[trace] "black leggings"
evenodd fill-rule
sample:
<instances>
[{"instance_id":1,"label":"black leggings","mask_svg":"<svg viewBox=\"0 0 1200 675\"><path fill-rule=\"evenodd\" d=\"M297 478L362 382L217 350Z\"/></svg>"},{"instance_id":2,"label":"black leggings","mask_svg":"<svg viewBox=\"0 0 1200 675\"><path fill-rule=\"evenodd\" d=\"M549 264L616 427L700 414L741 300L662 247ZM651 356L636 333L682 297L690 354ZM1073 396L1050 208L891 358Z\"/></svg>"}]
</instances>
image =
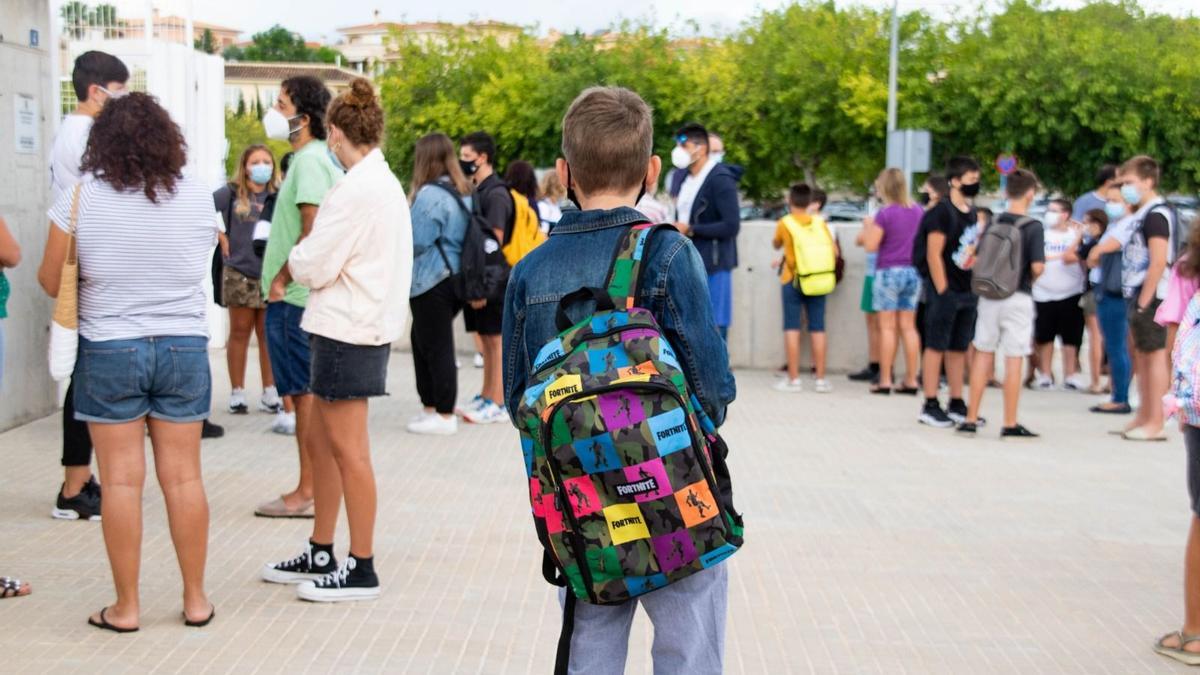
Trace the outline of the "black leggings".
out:
<instances>
[{"instance_id":1,"label":"black leggings","mask_svg":"<svg viewBox=\"0 0 1200 675\"><path fill-rule=\"evenodd\" d=\"M61 463L64 467L83 466L90 465L92 454L92 443L87 423L75 419L75 409L73 400L75 383L73 377L68 387L63 409L62 424L62 438L63 442Z\"/></svg>"},{"instance_id":2,"label":"black leggings","mask_svg":"<svg viewBox=\"0 0 1200 675\"><path fill-rule=\"evenodd\" d=\"M457 395L457 370L455 360L453 321L460 309L460 304L454 294L451 280L447 279L425 293L410 299L412 318L411 340L417 390L423 406L434 408L438 414L449 415L453 413Z\"/></svg>"}]
</instances>

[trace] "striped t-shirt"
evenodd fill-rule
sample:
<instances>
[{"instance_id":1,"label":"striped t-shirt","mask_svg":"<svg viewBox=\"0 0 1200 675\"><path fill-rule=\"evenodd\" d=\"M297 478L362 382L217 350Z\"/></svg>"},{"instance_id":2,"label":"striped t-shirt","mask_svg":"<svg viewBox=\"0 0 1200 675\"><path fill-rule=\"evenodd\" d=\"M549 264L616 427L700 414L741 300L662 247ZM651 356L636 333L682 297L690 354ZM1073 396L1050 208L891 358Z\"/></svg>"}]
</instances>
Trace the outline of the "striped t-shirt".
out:
<instances>
[{"instance_id":1,"label":"striped t-shirt","mask_svg":"<svg viewBox=\"0 0 1200 675\"><path fill-rule=\"evenodd\" d=\"M149 201L142 190L119 192L101 178L82 184L76 234L80 272L79 301L79 334L87 340L102 341L161 336L208 336L204 282L209 273L219 225L211 190L199 181L186 177L176 182L174 195L160 190L158 204ZM65 190L47 214L53 223L68 232L74 190Z\"/></svg>"}]
</instances>

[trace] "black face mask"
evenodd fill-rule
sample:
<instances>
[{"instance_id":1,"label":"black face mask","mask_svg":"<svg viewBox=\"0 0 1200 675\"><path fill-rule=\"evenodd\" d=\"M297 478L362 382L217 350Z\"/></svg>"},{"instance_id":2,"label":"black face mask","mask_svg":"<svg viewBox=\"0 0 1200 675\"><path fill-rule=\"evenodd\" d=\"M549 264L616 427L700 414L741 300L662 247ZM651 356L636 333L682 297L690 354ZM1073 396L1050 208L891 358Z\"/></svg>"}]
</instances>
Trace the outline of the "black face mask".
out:
<instances>
[{"instance_id":1,"label":"black face mask","mask_svg":"<svg viewBox=\"0 0 1200 675\"><path fill-rule=\"evenodd\" d=\"M460 159L459 161L461 169L466 176L470 177L474 175L478 169L478 167L474 162Z\"/></svg>"},{"instance_id":2,"label":"black face mask","mask_svg":"<svg viewBox=\"0 0 1200 675\"><path fill-rule=\"evenodd\" d=\"M917 193L916 200L918 203L924 206L929 204L931 198L929 193L925 191L921 191Z\"/></svg>"},{"instance_id":3,"label":"black face mask","mask_svg":"<svg viewBox=\"0 0 1200 675\"><path fill-rule=\"evenodd\" d=\"M973 184L964 184L959 187L960 191L964 197L972 198L978 195L980 190L980 183L977 182Z\"/></svg>"}]
</instances>

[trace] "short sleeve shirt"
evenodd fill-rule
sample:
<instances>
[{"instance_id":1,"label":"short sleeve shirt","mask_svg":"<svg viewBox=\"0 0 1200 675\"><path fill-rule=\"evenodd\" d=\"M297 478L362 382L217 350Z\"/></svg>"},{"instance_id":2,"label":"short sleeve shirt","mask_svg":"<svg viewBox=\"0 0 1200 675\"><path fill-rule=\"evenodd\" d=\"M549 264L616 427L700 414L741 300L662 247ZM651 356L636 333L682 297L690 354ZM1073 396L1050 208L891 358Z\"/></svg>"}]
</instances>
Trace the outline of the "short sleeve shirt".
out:
<instances>
[{"instance_id":1,"label":"short sleeve shirt","mask_svg":"<svg viewBox=\"0 0 1200 675\"><path fill-rule=\"evenodd\" d=\"M54 140L50 155L50 174L52 203L57 202L61 195L84 179L80 169L82 158L94 121L91 116L73 113L65 116L62 120Z\"/></svg>"},{"instance_id":2,"label":"short sleeve shirt","mask_svg":"<svg viewBox=\"0 0 1200 675\"><path fill-rule=\"evenodd\" d=\"M1086 279L1084 270L1079 262L1066 263L1062 258L1071 249L1077 239L1077 233L1071 229L1054 229L1044 230L1045 271L1035 282L1033 289L1034 300L1038 302L1050 302L1064 300L1083 293Z\"/></svg>"},{"instance_id":3,"label":"short sleeve shirt","mask_svg":"<svg viewBox=\"0 0 1200 675\"><path fill-rule=\"evenodd\" d=\"M279 190L271 223L271 230L262 265L262 291L265 298L269 292L270 284L287 263L290 252L300 238L302 227L300 206L306 204L319 206L330 188L344 175L329 159L325 141L313 140L295 153L284 183ZM295 306L305 307L309 289L295 282L288 284L284 301Z\"/></svg>"},{"instance_id":4,"label":"short sleeve shirt","mask_svg":"<svg viewBox=\"0 0 1200 675\"><path fill-rule=\"evenodd\" d=\"M76 231L79 268L79 334L90 341L124 340L160 336L208 336L206 285L220 222L209 188L195 178L185 177L177 181L174 194L160 191L157 203L150 201L141 190L119 191L103 180L86 181L81 189ZM47 213L50 220L61 229L69 233L74 190L65 191Z\"/></svg>"},{"instance_id":5,"label":"short sleeve shirt","mask_svg":"<svg viewBox=\"0 0 1200 675\"><path fill-rule=\"evenodd\" d=\"M922 218L920 236L927 238L930 233L939 232L945 236L945 244L942 255L948 283L948 290L956 292L971 292L971 272L959 263L966 260L977 239L977 211L972 205L966 212L961 211L948 200L940 202ZM927 250L927 245L920 249Z\"/></svg>"},{"instance_id":6,"label":"short sleeve shirt","mask_svg":"<svg viewBox=\"0 0 1200 675\"><path fill-rule=\"evenodd\" d=\"M1170 252L1171 244L1171 222L1159 207L1164 203L1160 200L1144 207L1130 217L1123 220L1116 226L1114 235L1122 245L1122 279L1123 293L1126 298L1132 298L1139 292L1145 281L1150 262L1149 240L1157 238L1167 239L1168 245L1168 264L1171 260ZM1165 272L1157 290L1157 296L1161 299L1165 297L1168 279Z\"/></svg>"}]
</instances>

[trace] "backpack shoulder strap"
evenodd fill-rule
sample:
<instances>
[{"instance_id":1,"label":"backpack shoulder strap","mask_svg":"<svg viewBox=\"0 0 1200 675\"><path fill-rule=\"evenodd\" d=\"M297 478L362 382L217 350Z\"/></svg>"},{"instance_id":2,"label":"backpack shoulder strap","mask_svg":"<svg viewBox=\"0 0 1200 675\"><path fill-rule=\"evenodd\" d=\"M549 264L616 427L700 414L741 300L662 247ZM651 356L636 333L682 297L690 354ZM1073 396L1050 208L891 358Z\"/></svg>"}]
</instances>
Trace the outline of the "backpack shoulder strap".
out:
<instances>
[{"instance_id":1,"label":"backpack shoulder strap","mask_svg":"<svg viewBox=\"0 0 1200 675\"><path fill-rule=\"evenodd\" d=\"M427 184L439 188L452 196L461 209L462 210L467 213L469 219L471 212L463 202L462 197L455 189L448 185L439 181L435 181Z\"/></svg>"},{"instance_id":2,"label":"backpack shoulder strap","mask_svg":"<svg viewBox=\"0 0 1200 675\"><path fill-rule=\"evenodd\" d=\"M664 229L674 229L667 225L656 225L649 222L634 223L619 238L608 277L606 288L613 301L615 307L625 309L635 307L639 295L643 258L649 242L654 233Z\"/></svg>"}]
</instances>

